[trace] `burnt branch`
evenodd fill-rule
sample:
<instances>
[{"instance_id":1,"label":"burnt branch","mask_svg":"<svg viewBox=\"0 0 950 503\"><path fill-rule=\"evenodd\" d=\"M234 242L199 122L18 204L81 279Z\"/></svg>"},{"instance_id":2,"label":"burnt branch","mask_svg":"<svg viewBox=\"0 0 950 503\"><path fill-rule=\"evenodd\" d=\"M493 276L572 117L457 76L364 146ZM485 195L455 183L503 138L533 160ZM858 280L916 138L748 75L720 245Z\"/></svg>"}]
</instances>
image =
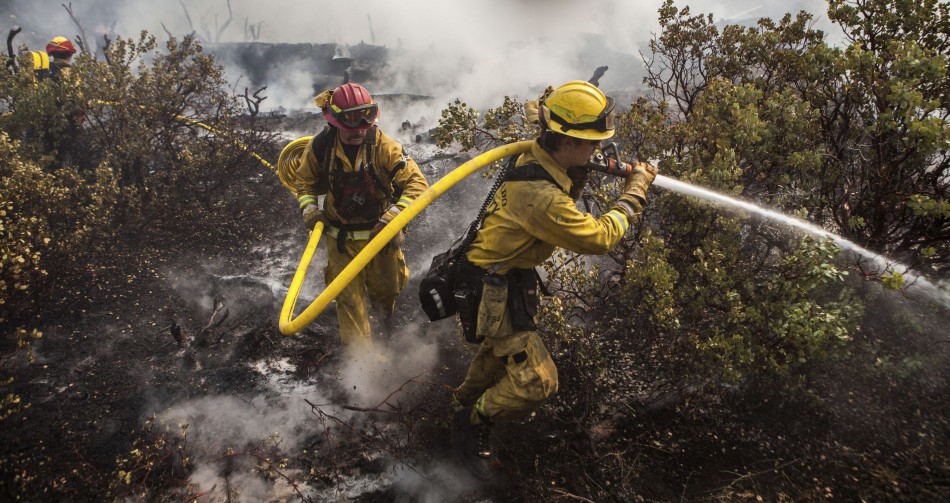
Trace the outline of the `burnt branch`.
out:
<instances>
[{"instance_id":1,"label":"burnt branch","mask_svg":"<svg viewBox=\"0 0 950 503\"><path fill-rule=\"evenodd\" d=\"M261 32L261 28L263 21L259 22L255 24L250 24L248 18L245 18L244 32L244 36L245 40L254 41L259 40Z\"/></svg>"},{"instance_id":2,"label":"burnt branch","mask_svg":"<svg viewBox=\"0 0 950 503\"><path fill-rule=\"evenodd\" d=\"M332 469L337 469L334 457L334 449L345 445L343 439L338 439L331 429L331 425L335 424L345 431L361 445L386 453L412 470L417 471L410 460L415 447L416 434L418 427L416 423L419 408L433 405L431 401L411 408L403 408L400 403L392 404L393 397L401 391L406 392L405 387L410 383L422 384L415 378L411 378L376 405L372 407L337 406L345 410L369 413L385 413L402 425L402 429L390 430L385 434L371 423L368 427L359 427L342 418L333 415L323 410L326 405L317 405L308 400L304 400L311 408L311 412L315 414L323 425L327 445L332 446L327 459Z\"/></svg>"},{"instance_id":3,"label":"burnt branch","mask_svg":"<svg viewBox=\"0 0 950 503\"><path fill-rule=\"evenodd\" d=\"M108 52L112 42L108 34L103 34L104 44L103 49L103 53L105 60L107 64L111 64L110 57Z\"/></svg>"},{"instance_id":4,"label":"burnt branch","mask_svg":"<svg viewBox=\"0 0 950 503\"><path fill-rule=\"evenodd\" d=\"M174 37L164 24L162 21L161 23L160 23L164 31L168 37L170 39L174 38Z\"/></svg>"},{"instance_id":5,"label":"burnt branch","mask_svg":"<svg viewBox=\"0 0 950 503\"><path fill-rule=\"evenodd\" d=\"M185 37L197 38L201 40L200 36L198 35L196 30L193 24L193 22L186 6L183 0L179 0L180 5L181 5L183 10L191 32Z\"/></svg>"},{"instance_id":6,"label":"burnt branch","mask_svg":"<svg viewBox=\"0 0 950 503\"><path fill-rule=\"evenodd\" d=\"M83 37L79 35L75 35L76 44L79 48L80 53L88 53Z\"/></svg>"},{"instance_id":7,"label":"burnt branch","mask_svg":"<svg viewBox=\"0 0 950 503\"><path fill-rule=\"evenodd\" d=\"M11 71L15 73L17 71L17 67L16 54L13 48L13 41L16 35L22 31L22 27L16 26L10 30L7 40L7 47L9 58L7 64L11 69Z\"/></svg>"},{"instance_id":8,"label":"burnt branch","mask_svg":"<svg viewBox=\"0 0 950 503\"><path fill-rule=\"evenodd\" d=\"M249 111L252 117L256 117L259 112L259 104L266 99L266 96L260 96L260 93L267 89L266 85L252 94L254 95L249 95L249 88L245 86L245 91L243 96L248 106Z\"/></svg>"},{"instance_id":9,"label":"burnt branch","mask_svg":"<svg viewBox=\"0 0 950 503\"><path fill-rule=\"evenodd\" d=\"M88 50L85 46L83 41L87 39L84 28L78 17L74 14L71 1L68 5L64 4L61 4L66 11L73 22L77 27L79 31L79 35L76 36L77 42L80 47L81 52L89 54Z\"/></svg>"},{"instance_id":10,"label":"burnt branch","mask_svg":"<svg viewBox=\"0 0 950 503\"><path fill-rule=\"evenodd\" d=\"M597 68L596 69L592 76L588 81L590 83L596 86L599 86L599 79L605 74L609 67L605 65Z\"/></svg>"},{"instance_id":11,"label":"burnt branch","mask_svg":"<svg viewBox=\"0 0 950 503\"><path fill-rule=\"evenodd\" d=\"M370 42L375 45L375 35L371 16L368 12L367 15L367 19L370 36Z\"/></svg>"},{"instance_id":12,"label":"burnt branch","mask_svg":"<svg viewBox=\"0 0 950 503\"><path fill-rule=\"evenodd\" d=\"M232 22L233 18L233 12L230 0L227 0L227 4L229 15L228 19L224 23L217 31L215 39L215 42L219 42L222 34L227 27Z\"/></svg>"}]
</instances>

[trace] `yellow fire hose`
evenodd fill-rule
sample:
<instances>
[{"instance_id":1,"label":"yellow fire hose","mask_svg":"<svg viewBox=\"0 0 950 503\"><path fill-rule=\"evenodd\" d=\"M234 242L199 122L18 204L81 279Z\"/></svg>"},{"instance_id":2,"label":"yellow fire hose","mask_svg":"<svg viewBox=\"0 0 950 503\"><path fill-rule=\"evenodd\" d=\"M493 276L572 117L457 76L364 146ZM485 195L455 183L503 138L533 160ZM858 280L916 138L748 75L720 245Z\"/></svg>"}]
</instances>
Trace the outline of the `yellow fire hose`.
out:
<instances>
[{"instance_id":1,"label":"yellow fire hose","mask_svg":"<svg viewBox=\"0 0 950 503\"><path fill-rule=\"evenodd\" d=\"M250 150L247 146L237 141L232 138L228 138L227 134L208 125L198 120L181 115L176 114L175 119L183 121L202 128L210 132L229 139L240 148L262 163L266 167L276 171L275 167L260 155L255 152ZM122 104L118 102L114 102L98 100L94 103L105 106L118 106ZM146 107L142 105L136 105L140 108L145 109Z\"/></svg>"},{"instance_id":2,"label":"yellow fire hose","mask_svg":"<svg viewBox=\"0 0 950 503\"><path fill-rule=\"evenodd\" d=\"M175 118L203 128L212 133L227 137L227 135L221 131L215 129L197 120L180 115L176 115ZM243 150L259 161L265 166L273 170L276 169L268 161L255 152L250 150L247 146L235 140L231 139L234 143L236 145Z\"/></svg>"},{"instance_id":3,"label":"yellow fire hose","mask_svg":"<svg viewBox=\"0 0 950 503\"><path fill-rule=\"evenodd\" d=\"M323 230L323 223L317 223L311 235L290 286L281 311L279 321L279 330L286 335L292 335L309 324L326 308L381 249L419 213L447 190L465 178L482 168L498 160L530 150L533 141L527 140L502 146L488 151L468 161L449 173L425 191L381 230L366 246L297 318L292 318L298 295Z\"/></svg>"},{"instance_id":4,"label":"yellow fire hose","mask_svg":"<svg viewBox=\"0 0 950 503\"><path fill-rule=\"evenodd\" d=\"M296 169L298 168L306 148L313 136L304 136L291 142L284 147L279 156L277 166L277 174L279 179L284 186L296 195L295 183L296 177Z\"/></svg>"}]
</instances>

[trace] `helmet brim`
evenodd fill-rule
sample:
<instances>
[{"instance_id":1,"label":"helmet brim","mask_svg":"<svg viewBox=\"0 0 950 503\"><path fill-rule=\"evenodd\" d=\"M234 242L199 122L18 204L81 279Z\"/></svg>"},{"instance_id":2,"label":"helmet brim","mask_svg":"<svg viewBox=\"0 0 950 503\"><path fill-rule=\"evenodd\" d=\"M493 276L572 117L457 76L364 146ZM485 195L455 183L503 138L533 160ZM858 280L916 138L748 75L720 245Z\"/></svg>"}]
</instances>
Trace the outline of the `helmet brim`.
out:
<instances>
[{"instance_id":1,"label":"helmet brim","mask_svg":"<svg viewBox=\"0 0 950 503\"><path fill-rule=\"evenodd\" d=\"M554 124L549 124L549 129L563 135L575 138L587 140L606 140L611 138L615 135L615 130L601 131L590 129L572 129L565 131L556 123Z\"/></svg>"}]
</instances>

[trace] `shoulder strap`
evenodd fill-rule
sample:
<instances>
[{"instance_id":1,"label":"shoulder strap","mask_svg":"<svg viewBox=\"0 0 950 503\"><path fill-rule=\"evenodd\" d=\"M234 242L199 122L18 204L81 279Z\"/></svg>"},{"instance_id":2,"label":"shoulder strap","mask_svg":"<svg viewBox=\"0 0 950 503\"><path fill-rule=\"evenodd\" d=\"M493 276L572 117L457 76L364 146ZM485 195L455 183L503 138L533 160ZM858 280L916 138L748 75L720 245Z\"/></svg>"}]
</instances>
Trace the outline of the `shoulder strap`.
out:
<instances>
[{"instance_id":1,"label":"shoulder strap","mask_svg":"<svg viewBox=\"0 0 950 503\"><path fill-rule=\"evenodd\" d=\"M369 168L374 181L379 189L393 202L399 198L395 194L396 191L391 180L391 176L395 171L388 173L390 175L389 179L383 179L377 165L376 151L375 146L378 127L374 125L368 130L364 139L364 158ZM384 166L380 169L387 169Z\"/></svg>"},{"instance_id":2,"label":"shoulder strap","mask_svg":"<svg viewBox=\"0 0 950 503\"><path fill-rule=\"evenodd\" d=\"M481 225L484 219L485 213L488 207L494 199L495 194L502 183L506 181L508 173L515 169L515 163L518 155L509 158L502 169L497 175L497 177L479 211L475 219L471 222L463 239L459 247L458 254L464 257L467 252L468 248L474 240ZM459 267L462 261L457 261L456 266Z\"/></svg>"},{"instance_id":3,"label":"shoulder strap","mask_svg":"<svg viewBox=\"0 0 950 503\"><path fill-rule=\"evenodd\" d=\"M50 66L49 57L47 53L40 51L31 51L31 54L33 62L33 67L34 71L38 71L49 70Z\"/></svg>"},{"instance_id":4,"label":"shoulder strap","mask_svg":"<svg viewBox=\"0 0 950 503\"><path fill-rule=\"evenodd\" d=\"M551 174L538 163L531 163L508 170L504 181L526 181L543 180L548 181L556 186L565 192L567 192L554 178Z\"/></svg>"},{"instance_id":5,"label":"shoulder strap","mask_svg":"<svg viewBox=\"0 0 950 503\"><path fill-rule=\"evenodd\" d=\"M325 169L328 167L326 162L330 159L328 153L332 154L332 149L334 145L334 141L336 136L336 130L327 125L321 132L316 135L312 141L312 147L314 153Z\"/></svg>"},{"instance_id":6,"label":"shoulder strap","mask_svg":"<svg viewBox=\"0 0 950 503\"><path fill-rule=\"evenodd\" d=\"M363 143L369 148L372 148L376 142L376 135L378 127L375 125L368 129Z\"/></svg>"},{"instance_id":7,"label":"shoulder strap","mask_svg":"<svg viewBox=\"0 0 950 503\"><path fill-rule=\"evenodd\" d=\"M326 126L322 131L315 135L310 144L313 152L322 169L322 176L328 185L331 179L330 173L334 158L332 150L335 142L336 132L334 128Z\"/></svg>"}]
</instances>

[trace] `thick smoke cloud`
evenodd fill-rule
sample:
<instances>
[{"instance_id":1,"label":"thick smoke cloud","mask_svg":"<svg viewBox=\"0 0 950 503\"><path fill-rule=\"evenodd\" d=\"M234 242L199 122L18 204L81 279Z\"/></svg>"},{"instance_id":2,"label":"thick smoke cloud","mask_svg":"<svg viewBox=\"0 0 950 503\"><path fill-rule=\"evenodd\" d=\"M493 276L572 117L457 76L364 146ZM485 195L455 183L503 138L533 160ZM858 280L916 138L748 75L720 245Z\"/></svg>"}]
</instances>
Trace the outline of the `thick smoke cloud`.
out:
<instances>
[{"instance_id":1,"label":"thick smoke cloud","mask_svg":"<svg viewBox=\"0 0 950 503\"><path fill-rule=\"evenodd\" d=\"M600 83L605 90L623 90L637 87L642 73L639 55L657 29L657 11L663 0L633 2L618 0L468 0L451 2L366 0L348 3L293 0L276 0L265 5L257 0L230 0L230 18L227 0L209 0L178 2L150 2L143 0L90 0L70 3L86 34L88 46L102 47L103 35L133 37L144 29L164 40L170 34L180 37L193 32L207 42L245 42L338 44L342 47L363 43L388 47L392 52L392 73L376 83L372 93L428 95L438 107L459 96L477 108L497 105L501 96L534 97L543 87L572 79L588 79L599 65L612 66ZM0 11L10 24L25 28L17 41L37 50L53 35L73 37L80 32L59 0L13 0ZM824 0L786 2L777 0L677 1L679 7L690 5L692 14L711 13L716 21L740 22L805 10L814 14L823 29L827 24ZM263 109L307 109L315 88L304 66L282 63L283 68L271 73ZM229 67L228 76L242 87L248 84L246 71ZM259 30L259 37L251 36L246 26Z\"/></svg>"}]
</instances>

